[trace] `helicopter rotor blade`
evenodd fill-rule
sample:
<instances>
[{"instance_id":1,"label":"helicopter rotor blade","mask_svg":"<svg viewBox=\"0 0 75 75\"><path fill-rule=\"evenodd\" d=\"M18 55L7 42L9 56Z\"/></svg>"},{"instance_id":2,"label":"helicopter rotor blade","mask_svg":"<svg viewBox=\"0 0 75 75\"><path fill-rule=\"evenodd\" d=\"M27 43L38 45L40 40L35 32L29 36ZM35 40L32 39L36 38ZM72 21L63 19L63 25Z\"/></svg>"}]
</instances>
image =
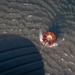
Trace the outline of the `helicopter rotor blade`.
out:
<instances>
[{"instance_id":1,"label":"helicopter rotor blade","mask_svg":"<svg viewBox=\"0 0 75 75\"><path fill-rule=\"evenodd\" d=\"M41 43L42 43L42 39L43 35L42 30L40 28L39 38Z\"/></svg>"}]
</instances>

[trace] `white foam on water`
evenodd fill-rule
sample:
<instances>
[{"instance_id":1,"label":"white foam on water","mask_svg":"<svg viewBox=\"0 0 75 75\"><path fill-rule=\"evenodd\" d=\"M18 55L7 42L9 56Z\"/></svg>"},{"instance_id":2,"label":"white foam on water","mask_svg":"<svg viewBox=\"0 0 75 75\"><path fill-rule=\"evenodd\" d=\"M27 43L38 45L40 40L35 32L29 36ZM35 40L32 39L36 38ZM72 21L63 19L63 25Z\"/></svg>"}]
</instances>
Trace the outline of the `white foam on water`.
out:
<instances>
[{"instance_id":1,"label":"white foam on water","mask_svg":"<svg viewBox=\"0 0 75 75\"><path fill-rule=\"evenodd\" d=\"M25 3L22 5L31 5L33 4Z\"/></svg>"},{"instance_id":2,"label":"white foam on water","mask_svg":"<svg viewBox=\"0 0 75 75\"><path fill-rule=\"evenodd\" d=\"M72 54L71 57L74 57Z\"/></svg>"},{"instance_id":3,"label":"white foam on water","mask_svg":"<svg viewBox=\"0 0 75 75\"><path fill-rule=\"evenodd\" d=\"M70 70L72 69L68 68L69 71L72 71Z\"/></svg>"},{"instance_id":4,"label":"white foam on water","mask_svg":"<svg viewBox=\"0 0 75 75\"><path fill-rule=\"evenodd\" d=\"M3 31L3 33L8 33L5 31Z\"/></svg>"},{"instance_id":5,"label":"white foam on water","mask_svg":"<svg viewBox=\"0 0 75 75\"><path fill-rule=\"evenodd\" d=\"M61 59L62 61L66 61L62 58Z\"/></svg>"},{"instance_id":6,"label":"white foam on water","mask_svg":"<svg viewBox=\"0 0 75 75\"><path fill-rule=\"evenodd\" d=\"M22 31L22 29L18 30L21 31Z\"/></svg>"},{"instance_id":7,"label":"white foam on water","mask_svg":"<svg viewBox=\"0 0 75 75\"><path fill-rule=\"evenodd\" d=\"M64 53L66 57L67 55L68 57L68 54Z\"/></svg>"},{"instance_id":8,"label":"white foam on water","mask_svg":"<svg viewBox=\"0 0 75 75\"><path fill-rule=\"evenodd\" d=\"M65 41L65 38L62 38L63 41Z\"/></svg>"},{"instance_id":9,"label":"white foam on water","mask_svg":"<svg viewBox=\"0 0 75 75\"><path fill-rule=\"evenodd\" d=\"M14 21L16 21L16 19L11 20Z\"/></svg>"},{"instance_id":10,"label":"white foam on water","mask_svg":"<svg viewBox=\"0 0 75 75\"><path fill-rule=\"evenodd\" d=\"M37 30L33 28L33 29L30 30Z\"/></svg>"},{"instance_id":11,"label":"white foam on water","mask_svg":"<svg viewBox=\"0 0 75 75\"><path fill-rule=\"evenodd\" d=\"M75 66L75 63L74 63L70 61L67 63L74 64Z\"/></svg>"},{"instance_id":12,"label":"white foam on water","mask_svg":"<svg viewBox=\"0 0 75 75\"><path fill-rule=\"evenodd\" d=\"M32 15L28 15L28 18L34 17Z\"/></svg>"},{"instance_id":13,"label":"white foam on water","mask_svg":"<svg viewBox=\"0 0 75 75\"><path fill-rule=\"evenodd\" d=\"M9 13L9 15L15 14L17 13Z\"/></svg>"},{"instance_id":14,"label":"white foam on water","mask_svg":"<svg viewBox=\"0 0 75 75\"><path fill-rule=\"evenodd\" d=\"M53 44L48 47L55 47L59 45L56 43Z\"/></svg>"}]
</instances>

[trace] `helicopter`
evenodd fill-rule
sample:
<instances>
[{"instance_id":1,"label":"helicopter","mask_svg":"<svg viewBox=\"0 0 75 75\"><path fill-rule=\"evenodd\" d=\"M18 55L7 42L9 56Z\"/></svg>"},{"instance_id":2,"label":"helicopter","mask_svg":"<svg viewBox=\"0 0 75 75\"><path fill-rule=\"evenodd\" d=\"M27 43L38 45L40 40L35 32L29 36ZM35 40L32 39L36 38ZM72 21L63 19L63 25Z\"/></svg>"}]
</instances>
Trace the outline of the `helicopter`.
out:
<instances>
[{"instance_id":1,"label":"helicopter","mask_svg":"<svg viewBox=\"0 0 75 75\"><path fill-rule=\"evenodd\" d=\"M58 46L59 42L64 41L65 41L65 38L63 38L58 42L56 42L56 36L54 32L47 31L43 33L42 28L40 31L39 38L42 45L41 49L39 50L42 51L46 45L46 47L48 47L52 48Z\"/></svg>"}]
</instances>

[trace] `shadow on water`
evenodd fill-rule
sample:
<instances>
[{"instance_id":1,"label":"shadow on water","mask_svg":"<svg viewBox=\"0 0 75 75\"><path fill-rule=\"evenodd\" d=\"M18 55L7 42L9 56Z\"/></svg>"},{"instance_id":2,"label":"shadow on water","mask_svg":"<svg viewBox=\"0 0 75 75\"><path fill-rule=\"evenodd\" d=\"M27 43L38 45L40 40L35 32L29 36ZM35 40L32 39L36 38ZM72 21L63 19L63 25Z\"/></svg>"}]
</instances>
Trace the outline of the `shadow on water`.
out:
<instances>
[{"instance_id":1,"label":"shadow on water","mask_svg":"<svg viewBox=\"0 0 75 75\"><path fill-rule=\"evenodd\" d=\"M25 75L23 74L28 75L43 75L45 74L44 69L44 67L43 69L44 65L42 61L42 58L38 50L34 44L29 40L28 39L17 35L9 34L1 34L0 37L0 67L1 67L0 71L0 75Z\"/></svg>"},{"instance_id":2,"label":"shadow on water","mask_svg":"<svg viewBox=\"0 0 75 75\"><path fill-rule=\"evenodd\" d=\"M75 5L75 0L67 0L68 3L72 5Z\"/></svg>"},{"instance_id":3,"label":"shadow on water","mask_svg":"<svg viewBox=\"0 0 75 75\"><path fill-rule=\"evenodd\" d=\"M64 19L63 15L59 13L59 14L56 15L49 28L49 31L54 32L57 38L59 38L60 34L62 33L61 30L63 27L62 28L61 24L64 23Z\"/></svg>"},{"instance_id":4,"label":"shadow on water","mask_svg":"<svg viewBox=\"0 0 75 75\"><path fill-rule=\"evenodd\" d=\"M57 38L58 38L61 32L60 30L60 26L56 23L53 23L51 27L50 26L49 31L54 32Z\"/></svg>"}]
</instances>

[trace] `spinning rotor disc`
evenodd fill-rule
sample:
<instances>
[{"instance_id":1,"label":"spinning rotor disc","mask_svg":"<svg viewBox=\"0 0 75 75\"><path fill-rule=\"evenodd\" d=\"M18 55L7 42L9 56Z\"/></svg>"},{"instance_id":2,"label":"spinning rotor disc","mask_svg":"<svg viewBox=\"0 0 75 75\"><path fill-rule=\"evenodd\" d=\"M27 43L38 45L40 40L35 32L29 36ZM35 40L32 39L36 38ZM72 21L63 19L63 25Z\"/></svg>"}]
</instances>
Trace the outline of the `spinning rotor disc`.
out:
<instances>
[{"instance_id":1,"label":"spinning rotor disc","mask_svg":"<svg viewBox=\"0 0 75 75\"><path fill-rule=\"evenodd\" d=\"M56 41L56 37L54 33L52 32L45 32L42 39L43 40L43 44L44 43L47 45L51 45Z\"/></svg>"}]
</instances>

